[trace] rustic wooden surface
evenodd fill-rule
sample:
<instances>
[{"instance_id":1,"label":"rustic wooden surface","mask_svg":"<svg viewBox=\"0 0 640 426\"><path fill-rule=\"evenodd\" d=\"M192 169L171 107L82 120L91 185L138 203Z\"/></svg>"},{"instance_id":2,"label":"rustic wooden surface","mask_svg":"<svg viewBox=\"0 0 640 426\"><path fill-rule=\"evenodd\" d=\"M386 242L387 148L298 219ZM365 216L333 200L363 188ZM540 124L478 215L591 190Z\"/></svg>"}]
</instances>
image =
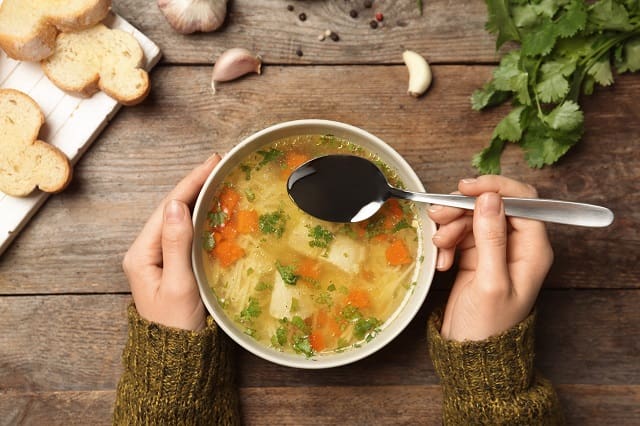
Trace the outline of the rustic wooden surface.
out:
<instances>
[{"instance_id":1,"label":"rustic wooden surface","mask_svg":"<svg viewBox=\"0 0 640 426\"><path fill-rule=\"evenodd\" d=\"M52 197L0 258L0 424L109 424L116 383L121 372L120 355L126 336L125 308L131 297L120 265L122 256L159 200L184 174L215 151L225 152L245 136L276 122L301 118L335 119L365 128L393 145L415 169L427 187L434 191L451 192L460 178L475 174L469 158L487 143L494 126L507 110L503 107L479 114L469 108L469 95L489 77L497 59L493 38L484 31L485 7L481 0L468 1L463 8L443 0L425 1L424 17L418 15L414 0L377 1L378 7L385 15L385 27L373 31L367 25L374 11L362 9L362 1L232 1L226 24L218 33L183 36L173 33L152 1L115 1L114 9L153 39L163 49L164 59L152 74L152 92L143 104L120 112L76 167L74 181L64 193ZM541 170L527 169L520 151L510 146L503 157L503 173L536 185L542 196L605 204L614 210L617 220L608 229L596 230L553 225L548 227L557 258L540 297L537 342L538 368L556 384L570 424L640 424L640 194L640 154L634 149L640 139L640 75L626 75L583 101L586 117L586 135L579 145L554 167ZM386 348L359 363L325 371L301 371L273 365L236 348L245 424L440 424L442 394L427 354L424 328L428 312L445 302L452 274L438 274L427 302L411 325ZM238 46L248 47L265 57L264 73L222 86L214 97L209 86L211 63L222 50ZM407 73L400 56L405 47L423 53L433 63L434 83L428 95L418 100L406 96ZM319 42L315 37L327 27L341 34L340 42ZM357 20L347 16L351 7L361 11ZM300 11L309 15L305 22L298 21ZM295 12L286 11L287 4L294 4Z\"/></svg>"}]
</instances>

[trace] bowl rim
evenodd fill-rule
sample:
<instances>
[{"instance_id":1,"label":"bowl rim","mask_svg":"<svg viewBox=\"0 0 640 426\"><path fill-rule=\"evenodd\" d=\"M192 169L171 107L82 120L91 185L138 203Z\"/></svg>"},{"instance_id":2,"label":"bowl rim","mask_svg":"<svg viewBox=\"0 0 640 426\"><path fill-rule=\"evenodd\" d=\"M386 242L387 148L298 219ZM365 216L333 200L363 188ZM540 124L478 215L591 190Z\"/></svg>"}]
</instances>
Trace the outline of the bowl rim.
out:
<instances>
[{"instance_id":1,"label":"bowl rim","mask_svg":"<svg viewBox=\"0 0 640 426\"><path fill-rule=\"evenodd\" d=\"M230 319L215 302L211 301L208 292L212 292L202 268L196 263L201 257L201 246L199 242L197 225L203 214L202 206L209 201L205 196L212 182L230 161L236 161L235 155L254 142L279 131L301 129L300 135L315 133L304 129L311 127L327 128L324 133L329 134L334 130L355 135L372 143L380 151L393 160L392 168L401 170L409 176L414 190L424 191L424 187L419 177L406 160L391 146L376 136L359 127L336 121L320 119L301 119L274 124L244 138L227 153L210 173L200 191L193 210L194 236L192 246L192 266L202 301L208 312L213 318L218 328L222 329L232 340L254 355L279 365L304 369L321 369L342 366L355 362L369 356L383 348L399 335L411 322L423 305L432 283L436 268L437 249L430 238L423 238L428 225L431 235L435 232L435 223L429 219L427 215L423 215L427 220L421 220L423 246L428 245L433 254L427 263L426 259L416 267L420 269L413 276L425 274L416 285L409 289L413 294L407 297L386 322L387 324L374 339L358 348L348 349L343 352L307 358L301 355L278 351L265 345L246 335L234 325ZM273 143L275 138L264 144ZM423 247L422 252L426 252L427 247Z\"/></svg>"}]
</instances>

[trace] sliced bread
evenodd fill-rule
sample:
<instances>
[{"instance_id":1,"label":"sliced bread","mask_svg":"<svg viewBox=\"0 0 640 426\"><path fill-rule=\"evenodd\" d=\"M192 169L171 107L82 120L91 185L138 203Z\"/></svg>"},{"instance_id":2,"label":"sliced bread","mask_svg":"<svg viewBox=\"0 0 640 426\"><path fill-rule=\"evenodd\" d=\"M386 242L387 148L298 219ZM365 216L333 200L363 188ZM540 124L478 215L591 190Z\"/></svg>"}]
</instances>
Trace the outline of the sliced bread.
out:
<instances>
[{"instance_id":1,"label":"sliced bread","mask_svg":"<svg viewBox=\"0 0 640 426\"><path fill-rule=\"evenodd\" d=\"M41 62L44 72L54 84L63 90L82 97L89 97L100 89L123 104L132 105L141 102L149 92L149 80L147 72L142 68L144 61L144 53L137 40L130 34L123 31L108 28L101 23L91 28L73 33L62 33L57 37L55 51L51 56Z\"/></svg>"},{"instance_id":2,"label":"sliced bread","mask_svg":"<svg viewBox=\"0 0 640 426\"><path fill-rule=\"evenodd\" d=\"M25 196L29 194L37 187L46 192L57 192L63 190L71 180L72 170L69 161L65 155L55 147L37 139L40 128L44 122L44 117L37 103L27 95L19 91L11 89L0 89L0 191L13 196Z\"/></svg>"},{"instance_id":3,"label":"sliced bread","mask_svg":"<svg viewBox=\"0 0 640 426\"><path fill-rule=\"evenodd\" d=\"M0 6L0 47L11 57L18 60L31 61L39 61L51 55L54 51L56 36L59 32L76 31L90 27L102 21L106 16L111 6L111 0L4 0Z\"/></svg>"}]
</instances>

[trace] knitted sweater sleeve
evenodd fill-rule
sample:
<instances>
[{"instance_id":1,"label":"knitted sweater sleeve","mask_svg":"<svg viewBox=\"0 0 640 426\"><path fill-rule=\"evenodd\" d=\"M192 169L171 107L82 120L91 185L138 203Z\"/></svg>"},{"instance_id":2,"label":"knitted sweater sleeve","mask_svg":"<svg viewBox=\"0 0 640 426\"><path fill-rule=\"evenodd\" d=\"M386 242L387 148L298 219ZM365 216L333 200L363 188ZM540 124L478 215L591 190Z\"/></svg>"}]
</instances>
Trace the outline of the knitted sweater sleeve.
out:
<instances>
[{"instance_id":1,"label":"knitted sweater sleeve","mask_svg":"<svg viewBox=\"0 0 640 426\"><path fill-rule=\"evenodd\" d=\"M225 337L219 333L214 321L209 317L206 329L199 332L193 332L166 327L141 318L132 303L128 310L129 333L123 356L124 371L118 385L113 420L113 425L176 425L181 424L198 425L203 424L240 425L238 397L234 382L231 349Z\"/></svg>"},{"instance_id":2,"label":"knitted sweater sleeve","mask_svg":"<svg viewBox=\"0 0 640 426\"><path fill-rule=\"evenodd\" d=\"M442 311L432 313L428 323L428 332L429 351L436 372L440 377L443 389L443 419L445 425L494 424L523 425L549 425L564 424L557 396L550 382L537 374L533 369L534 355L534 334L535 312L519 324L497 336L491 337L483 341L470 341L458 342L444 339L440 333L442 322Z\"/></svg>"}]
</instances>

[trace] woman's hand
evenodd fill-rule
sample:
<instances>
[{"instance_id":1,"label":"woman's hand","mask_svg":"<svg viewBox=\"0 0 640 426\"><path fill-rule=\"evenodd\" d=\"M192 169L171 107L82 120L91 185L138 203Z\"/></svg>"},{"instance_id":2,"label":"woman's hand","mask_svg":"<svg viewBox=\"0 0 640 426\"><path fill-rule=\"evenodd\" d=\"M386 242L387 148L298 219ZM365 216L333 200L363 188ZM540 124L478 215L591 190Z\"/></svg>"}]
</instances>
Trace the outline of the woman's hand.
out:
<instances>
[{"instance_id":1,"label":"woman's hand","mask_svg":"<svg viewBox=\"0 0 640 426\"><path fill-rule=\"evenodd\" d=\"M206 324L206 314L192 269L191 258L191 250L193 231L189 207L195 200L207 177L220 160L219 155L215 154L203 164L197 167L177 185L161 203L148 220L143 229L126 254L123 261L123 269L129 281L134 301L140 316L150 321L172 327L189 330L202 330Z\"/></svg>"},{"instance_id":2,"label":"woman's hand","mask_svg":"<svg viewBox=\"0 0 640 426\"><path fill-rule=\"evenodd\" d=\"M507 330L527 317L534 304L541 286L553 260L553 254L543 222L505 216L501 196L524 197L537 197L537 192L532 186L500 176L487 175L474 179L465 179L459 182L458 189L463 195L478 196L474 212L449 207L433 206L429 209L429 215L440 226L433 240L439 251L436 268L446 270L452 266L456 249L460 252L459 269L445 311L441 333L444 338L460 341L467 340L482 340Z\"/></svg>"}]
</instances>

